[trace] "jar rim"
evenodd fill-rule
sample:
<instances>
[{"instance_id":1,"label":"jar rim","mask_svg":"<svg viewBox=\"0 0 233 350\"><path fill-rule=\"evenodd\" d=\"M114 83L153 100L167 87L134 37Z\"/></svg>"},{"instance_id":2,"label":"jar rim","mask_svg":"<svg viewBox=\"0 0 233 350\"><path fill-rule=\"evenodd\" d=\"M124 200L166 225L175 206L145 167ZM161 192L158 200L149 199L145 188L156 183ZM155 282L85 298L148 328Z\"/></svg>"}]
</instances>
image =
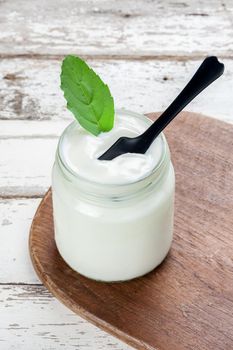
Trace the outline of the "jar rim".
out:
<instances>
[{"instance_id":1,"label":"jar rim","mask_svg":"<svg viewBox=\"0 0 233 350\"><path fill-rule=\"evenodd\" d=\"M82 176L72 169L68 164L64 158L62 151L62 146L63 140L66 134L70 128L74 128L77 124L79 122L75 120L69 124L64 130L59 140L57 148L56 156L58 159L59 163L65 171L75 179L81 182L97 187L101 187L103 186L108 189L115 188L124 188L132 186L138 185L144 182L148 179L152 179L161 168L164 164L168 154L169 150L166 140L165 136L162 131L159 136L162 140L162 149L161 156L159 160L156 164L151 173L135 181L127 183L104 183L93 181ZM123 113L131 117L142 118L148 123L148 127L153 123L151 119L149 119L146 115L133 112L129 110L123 109L115 109L115 113Z\"/></svg>"}]
</instances>

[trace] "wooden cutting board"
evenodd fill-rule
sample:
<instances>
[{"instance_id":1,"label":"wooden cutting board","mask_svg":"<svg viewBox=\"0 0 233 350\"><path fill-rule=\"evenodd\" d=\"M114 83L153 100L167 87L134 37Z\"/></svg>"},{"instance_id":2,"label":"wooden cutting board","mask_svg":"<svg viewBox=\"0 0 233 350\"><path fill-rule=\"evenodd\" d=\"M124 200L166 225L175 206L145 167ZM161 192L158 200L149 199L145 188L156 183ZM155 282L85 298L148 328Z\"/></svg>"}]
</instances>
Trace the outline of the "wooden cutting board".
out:
<instances>
[{"instance_id":1,"label":"wooden cutting board","mask_svg":"<svg viewBox=\"0 0 233 350\"><path fill-rule=\"evenodd\" d=\"M86 319L138 349L179 350L187 349L204 350L233 350L233 146L233 126L210 118L191 113L182 113L165 131L169 143L176 174L175 224L173 245L167 258L159 267L146 276L125 283L101 283L90 280L73 271L63 260L57 251L54 240L51 195L51 190L46 194L39 207L33 220L30 235L30 251L33 264L38 276L51 293L72 310ZM152 119L157 114L151 114Z\"/></svg>"}]
</instances>

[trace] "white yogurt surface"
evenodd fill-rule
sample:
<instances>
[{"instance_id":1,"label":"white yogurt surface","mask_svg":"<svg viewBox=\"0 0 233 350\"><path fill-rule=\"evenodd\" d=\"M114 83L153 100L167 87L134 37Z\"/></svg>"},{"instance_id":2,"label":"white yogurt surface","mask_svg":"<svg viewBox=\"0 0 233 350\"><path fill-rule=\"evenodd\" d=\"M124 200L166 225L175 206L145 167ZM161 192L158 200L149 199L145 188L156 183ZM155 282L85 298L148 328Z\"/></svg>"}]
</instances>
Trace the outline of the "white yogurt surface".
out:
<instances>
[{"instance_id":1,"label":"white yogurt surface","mask_svg":"<svg viewBox=\"0 0 233 350\"><path fill-rule=\"evenodd\" d=\"M108 132L104 132L97 136L92 135L81 127L75 121L71 126L69 132L64 135L62 143L62 148L63 158L66 160L67 166L80 176L91 181L108 184L125 184L134 182L143 178L150 174L158 163L161 157L163 144L161 136L156 139L145 154L127 153L115 158L111 161L98 160L98 157L104 153L110 146L122 136L134 137L144 132L149 126L150 122L137 117L133 118L121 112L121 114L116 114L115 119L114 128Z\"/></svg>"}]
</instances>

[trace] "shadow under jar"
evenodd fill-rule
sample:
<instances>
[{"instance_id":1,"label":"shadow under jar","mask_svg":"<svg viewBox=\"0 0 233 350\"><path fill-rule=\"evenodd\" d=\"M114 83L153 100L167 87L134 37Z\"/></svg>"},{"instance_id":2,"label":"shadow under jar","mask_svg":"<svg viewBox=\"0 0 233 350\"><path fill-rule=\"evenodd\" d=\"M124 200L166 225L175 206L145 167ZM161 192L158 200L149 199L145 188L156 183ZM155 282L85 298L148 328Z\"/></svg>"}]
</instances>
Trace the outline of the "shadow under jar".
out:
<instances>
[{"instance_id":1,"label":"shadow under jar","mask_svg":"<svg viewBox=\"0 0 233 350\"><path fill-rule=\"evenodd\" d=\"M69 266L84 276L101 281L123 281L144 275L152 270L161 263L168 253L172 241L173 227L174 198L175 178L169 150L165 137L162 132L157 138L160 143L160 153L159 158L151 172L144 177L135 181L115 184L92 181L79 173L78 169L73 170L66 158L66 142L81 126L75 121L65 129L60 139L57 150L52 179L53 209L56 245L61 255ZM116 118L131 118L130 122L143 122L145 130L152 122L144 116L125 111L117 111Z\"/></svg>"}]
</instances>

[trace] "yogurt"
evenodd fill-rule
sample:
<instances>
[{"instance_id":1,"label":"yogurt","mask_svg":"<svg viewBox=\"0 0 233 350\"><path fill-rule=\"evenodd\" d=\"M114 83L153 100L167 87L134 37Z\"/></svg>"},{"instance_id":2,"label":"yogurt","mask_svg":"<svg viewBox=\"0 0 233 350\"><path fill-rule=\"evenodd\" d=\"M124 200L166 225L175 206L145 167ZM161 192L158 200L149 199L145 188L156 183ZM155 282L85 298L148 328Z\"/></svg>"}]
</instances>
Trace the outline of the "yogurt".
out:
<instances>
[{"instance_id":1,"label":"yogurt","mask_svg":"<svg viewBox=\"0 0 233 350\"><path fill-rule=\"evenodd\" d=\"M131 279L142 275L152 270L162 262L168 252L172 241L173 223L174 189L175 181L173 168L167 143L163 134L159 135L145 154L124 154L111 161L101 161L97 158L103 153L121 136L137 136L147 129L152 122L145 117L128 111L120 111L116 114L114 128L109 132L103 133L96 137L81 128L76 121L67 127L60 139L53 171L53 177L52 181L55 239L59 252L68 265L78 272L90 278L102 281L121 281Z\"/></svg>"},{"instance_id":2,"label":"yogurt","mask_svg":"<svg viewBox=\"0 0 233 350\"><path fill-rule=\"evenodd\" d=\"M163 141L161 137L157 138L145 154L131 154L133 153L124 154L110 161L101 161L97 158L104 153L110 146L122 136L134 137L144 132L148 127L148 123L145 123L145 120L140 118L129 118L126 112L116 115L114 128L110 132L101 133L98 137L94 136L79 126L76 121L72 123L62 138L62 155L66 162L67 166L80 176L90 181L105 184L128 184L139 180L150 174L158 163L161 157L163 149Z\"/></svg>"}]
</instances>

